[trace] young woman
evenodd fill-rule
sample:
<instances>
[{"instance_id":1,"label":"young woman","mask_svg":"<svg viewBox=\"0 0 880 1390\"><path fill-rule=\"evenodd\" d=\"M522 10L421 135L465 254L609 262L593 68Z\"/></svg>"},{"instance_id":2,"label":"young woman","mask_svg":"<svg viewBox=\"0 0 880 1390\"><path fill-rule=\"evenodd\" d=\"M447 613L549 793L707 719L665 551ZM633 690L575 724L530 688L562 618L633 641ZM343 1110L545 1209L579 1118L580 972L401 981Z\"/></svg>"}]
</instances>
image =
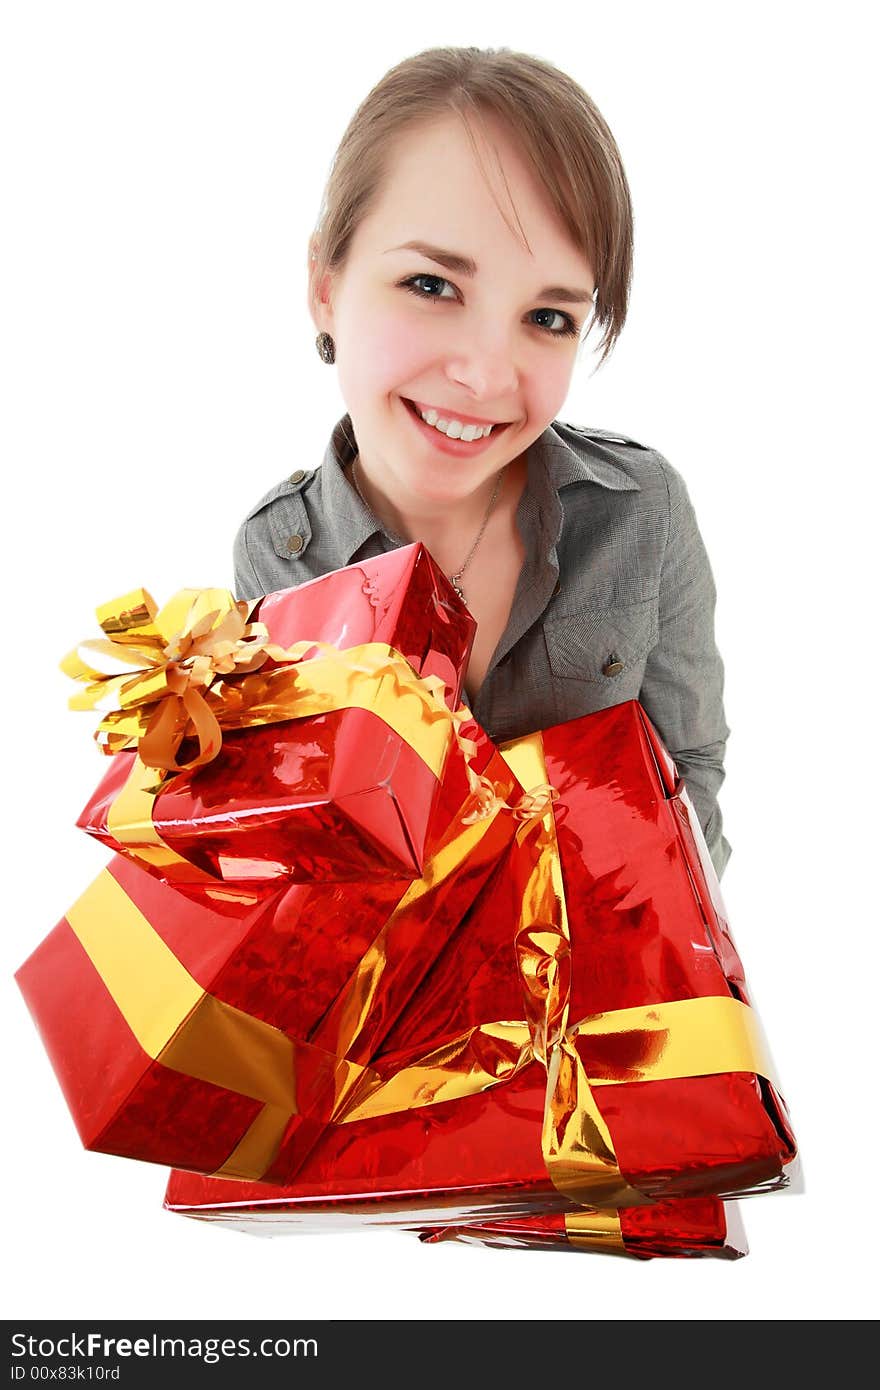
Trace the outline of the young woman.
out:
<instances>
[{"instance_id":1,"label":"young woman","mask_svg":"<svg viewBox=\"0 0 880 1390\"><path fill-rule=\"evenodd\" d=\"M470 710L491 736L502 741L633 698L639 699L678 764L720 876L730 854L717 801L726 741L722 663L713 637L716 589L684 481L659 452L622 435L563 423L556 417L567 396L580 345L593 327L603 329L601 362L611 350L625 322L632 265L632 211L627 181L615 139L592 101L574 80L541 59L503 49L442 48L419 53L391 69L358 108L338 148L309 252L309 304L322 362L335 365L347 412L336 425L320 467L297 470L267 493L242 522L234 548L236 593L249 599L420 539L462 593L478 627L465 685Z\"/></svg>"}]
</instances>

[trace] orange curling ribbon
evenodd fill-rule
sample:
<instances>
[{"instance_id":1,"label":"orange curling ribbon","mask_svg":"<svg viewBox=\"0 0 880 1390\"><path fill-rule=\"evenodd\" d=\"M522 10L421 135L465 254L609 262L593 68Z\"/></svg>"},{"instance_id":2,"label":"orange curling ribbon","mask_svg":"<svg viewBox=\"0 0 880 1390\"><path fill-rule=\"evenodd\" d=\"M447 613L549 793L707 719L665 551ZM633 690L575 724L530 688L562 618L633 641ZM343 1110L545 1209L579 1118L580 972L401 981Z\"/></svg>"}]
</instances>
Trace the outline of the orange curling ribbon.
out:
<instances>
[{"instance_id":1,"label":"orange curling ribbon","mask_svg":"<svg viewBox=\"0 0 880 1390\"><path fill-rule=\"evenodd\" d=\"M516 835L517 844L521 843L533 825L543 820L550 807L559 796L558 790L546 782L535 786L513 804L506 801L501 793L500 784L494 782L488 777L474 773L469 760L476 752L476 745L459 733L459 743L463 750L467 749L466 758L470 788L476 804L474 810L462 819L464 824L472 824L495 815L500 810L508 810L521 824ZM457 724L471 718L470 712L462 706L453 716Z\"/></svg>"},{"instance_id":2,"label":"orange curling ribbon","mask_svg":"<svg viewBox=\"0 0 880 1390\"><path fill-rule=\"evenodd\" d=\"M495 814L500 810L507 810L521 823L516 833L516 842L520 845L535 823L541 822L551 806L559 797L559 790L549 784L541 784L524 793L517 803L510 804L500 795L498 786L487 778L473 774L469 766L468 770L471 781L471 790L477 802L476 809L463 819L463 823L470 824Z\"/></svg>"}]
</instances>

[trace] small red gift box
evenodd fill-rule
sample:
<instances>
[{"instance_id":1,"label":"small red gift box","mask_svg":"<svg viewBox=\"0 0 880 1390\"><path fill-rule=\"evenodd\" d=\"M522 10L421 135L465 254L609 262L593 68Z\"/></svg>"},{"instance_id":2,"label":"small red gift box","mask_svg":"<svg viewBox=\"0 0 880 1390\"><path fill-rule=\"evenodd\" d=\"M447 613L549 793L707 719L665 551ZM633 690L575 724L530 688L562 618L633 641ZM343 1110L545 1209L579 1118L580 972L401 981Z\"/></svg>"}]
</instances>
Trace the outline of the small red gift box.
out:
<instances>
[{"instance_id":1,"label":"small red gift box","mask_svg":"<svg viewBox=\"0 0 880 1390\"><path fill-rule=\"evenodd\" d=\"M129 730L129 741L105 737L105 751L120 750L76 824L172 884L207 886L220 882L255 888L286 882L354 881L364 876L409 879L422 873L428 825L453 728L437 714L457 709L476 624L423 545L414 544L247 604L236 604L225 590L184 591L160 611L142 590L98 611L117 658L133 669L141 652L148 664L113 680L122 706L114 727ZM216 668L201 703L223 728L222 741L208 761L158 768L130 746L146 728L135 720L137 699L169 694L166 683L205 675L196 663L213 661ZM66 660L65 670L91 685L70 703L94 706L102 697L90 647L107 656L109 641L86 644ZM274 652L258 669L229 669L228 636L238 621L240 661L255 644L254 624ZM278 651L299 647L299 657L286 665ZM194 740L188 737L181 752L192 753Z\"/></svg>"}]
</instances>

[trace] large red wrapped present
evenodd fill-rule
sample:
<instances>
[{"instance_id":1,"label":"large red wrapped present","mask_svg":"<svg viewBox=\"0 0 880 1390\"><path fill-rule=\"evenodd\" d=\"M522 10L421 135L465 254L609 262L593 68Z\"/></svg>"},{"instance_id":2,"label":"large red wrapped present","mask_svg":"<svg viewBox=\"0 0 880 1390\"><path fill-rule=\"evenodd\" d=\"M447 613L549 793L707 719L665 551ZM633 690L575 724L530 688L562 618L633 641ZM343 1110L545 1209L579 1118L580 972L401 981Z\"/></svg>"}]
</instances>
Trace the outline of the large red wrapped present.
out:
<instances>
[{"instance_id":1,"label":"large red wrapped present","mask_svg":"<svg viewBox=\"0 0 880 1390\"><path fill-rule=\"evenodd\" d=\"M429 1228L419 1232L421 1241L431 1244L453 1241L493 1248L533 1249L615 1254L643 1260L658 1257L739 1259L748 1254L748 1245L736 1203L708 1197L674 1200L613 1210L574 1208L568 1212L467 1225Z\"/></svg>"},{"instance_id":2,"label":"large red wrapped present","mask_svg":"<svg viewBox=\"0 0 880 1390\"><path fill-rule=\"evenodd\" d=\"M742 1195L786 1187L797 1177L796 1147L698 823L663 744L638 703L629 702L504 746L521 786L553 785L558 797L538 828L521 835L370 1060L371 1082L340 1112L287 1186L280 1189L171 1174L167 1205L188 1215L248 1210L331 1219L362 1210L432 1223L445 1211L447 1224L564 1210L567 1205L621 1207L678 1197Z\"/></svg>"},{"instance_id":3,"label":"large red wrapped present","mask_svg":"<svg viewBox=\"0 0 880 1390\"><path fill-rule=\"evenodd\" d=\"M160 610L147 592L138 590L97 610L105 638L84 643L67 657L63 668L87 687L70 701L75 708L110 708L95 736L114 761L76 823L169 882L210 887L219 883L272 887L277 883L414 877L422 873L428 824L450 742L476 623L422 544L414 544L256 601L236 603L226 590L183 590Z\"/></svg>"},{"instance_id":4,"label":"large red wrapped present","mask_svg":"<svg viewBox=\"0 0 880 1390\"><path fill-rule=\"evenodd\" d=\"M518 742L505 750L517 775L549 781L559 797L532 846L532 862L526 882L545 939L528 932L520 947L535 955L531 969L539 982L555 968L566 983L534 994L534 1016L548 1041L549 1087L544 1143L557 1187L584 1202L591 1187L603 1205L626 1205L623 1188L652 1199L705 1194L732 1196L785 1187L801 1179L796 1142L770 1054L735 946L719 886L696 814L667 749L638 701L629 701Z\"/></svg>"},{"instance_id":5,"label":"large red wrapped present","mask_svg":"<svg viewBox=\"0 0 880 1390\"><path fill-rule=\"evenodd\" d=\"M227 888L219 895L191 885L185 894L123 856L117 855L16 974L86 1147L203 1172L283 1182L352 1093L376 1084L368 1062L486 880L514 832L516 821L496 808L474 807L473 777L483 778L501 799L521 795L508 766L478 727L472 723L469 762L458 742L449 751L426 839L424 873L419 878L286 886L265 897Z\"/></svg>"}]
</instances>

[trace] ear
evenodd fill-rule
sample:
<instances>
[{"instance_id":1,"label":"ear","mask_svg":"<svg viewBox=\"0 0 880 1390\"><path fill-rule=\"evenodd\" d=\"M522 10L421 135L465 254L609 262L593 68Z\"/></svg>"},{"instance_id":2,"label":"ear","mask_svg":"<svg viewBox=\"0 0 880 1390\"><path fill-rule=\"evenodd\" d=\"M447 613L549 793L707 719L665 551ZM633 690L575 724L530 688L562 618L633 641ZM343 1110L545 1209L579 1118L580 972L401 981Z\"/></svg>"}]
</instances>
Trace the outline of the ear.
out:
<instances>
[{"instance_id":1,"label":"ear","mask_svg":"<svg viewBox=\"0 0 880 1390\"><path fill-rule=\"evenodd\" d=\"M319 261L317 245L314 241L310 243L309 251L307 308L318 331L332 332L333 316L331 299L333 284L333 273L327 270L319 276L318 269Z\"/></svg>"}]
</instances>

